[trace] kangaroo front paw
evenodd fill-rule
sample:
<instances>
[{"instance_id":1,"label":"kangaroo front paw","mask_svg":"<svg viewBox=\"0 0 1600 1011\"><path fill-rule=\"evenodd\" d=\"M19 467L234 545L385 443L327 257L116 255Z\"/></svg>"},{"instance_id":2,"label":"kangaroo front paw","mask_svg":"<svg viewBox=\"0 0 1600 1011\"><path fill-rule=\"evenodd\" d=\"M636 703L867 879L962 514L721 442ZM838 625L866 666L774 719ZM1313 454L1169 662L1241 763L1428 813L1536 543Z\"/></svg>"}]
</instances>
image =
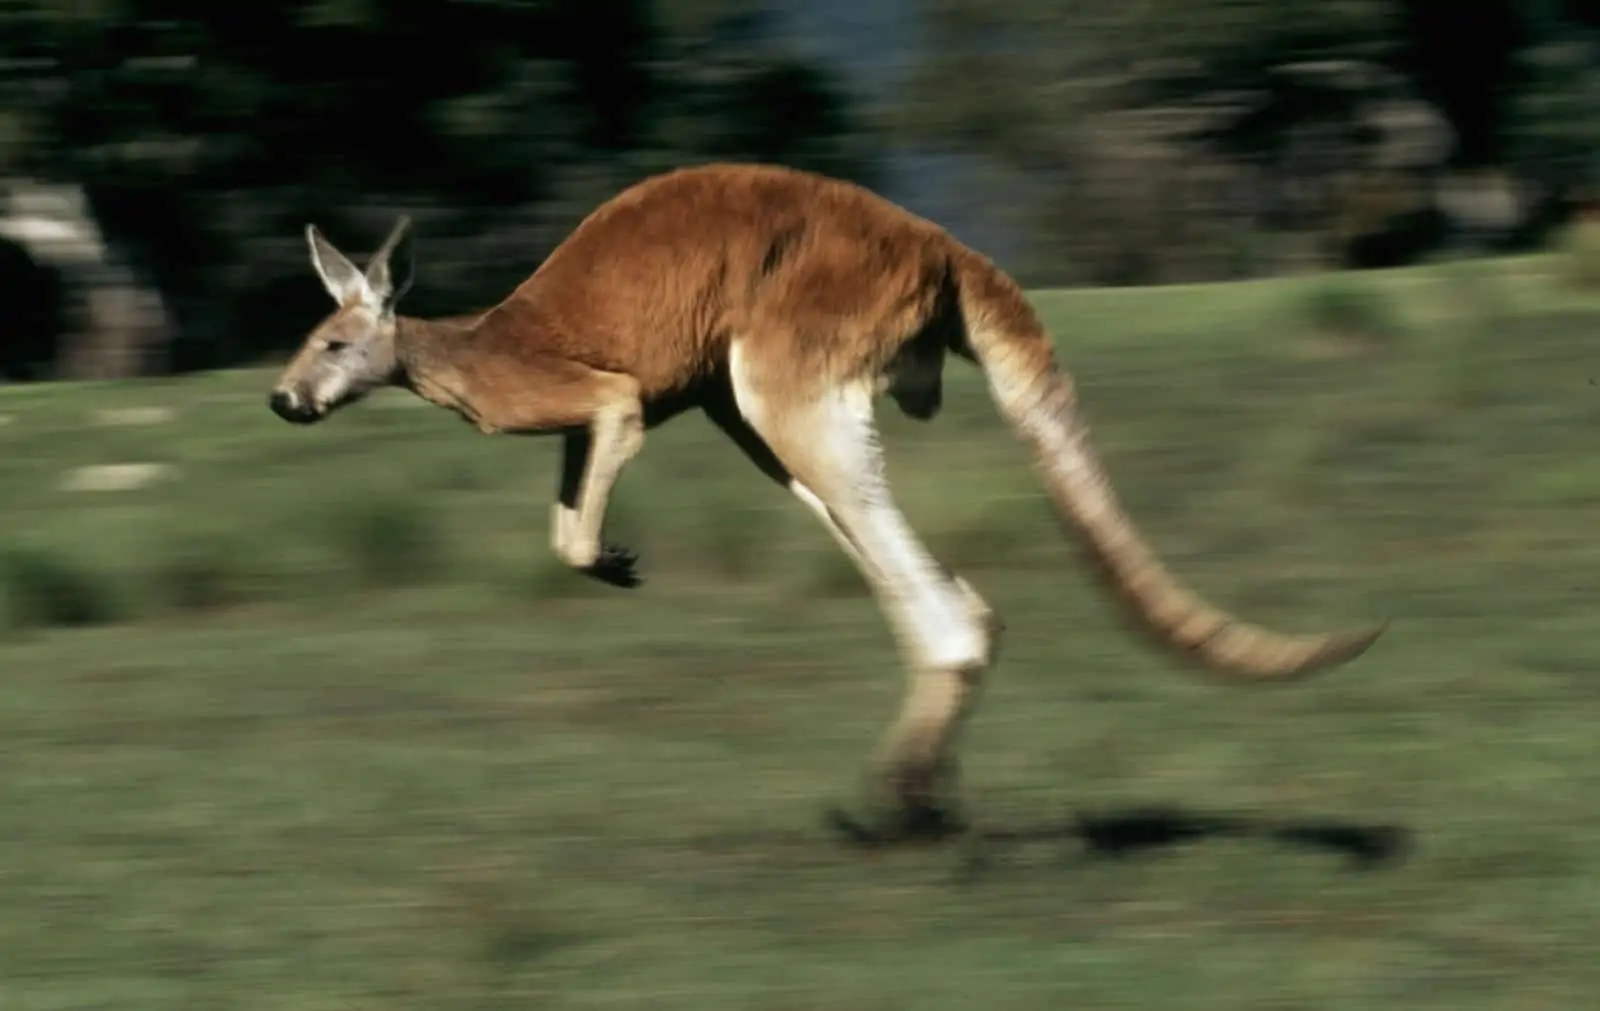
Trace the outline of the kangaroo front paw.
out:
<instances>
[{"instance_id":1,"label":"kangaroo front paw","mask_svg":"<svg viewBox=\"0 0 1600 1011\"><path fill-rule=\"evenodd\" d=\"M638 555L620 544L605 544L594 562L583 570L586 574L602 582L623 588L637 587L643 581L637 572Z\"/></svg>"}]
</instances>

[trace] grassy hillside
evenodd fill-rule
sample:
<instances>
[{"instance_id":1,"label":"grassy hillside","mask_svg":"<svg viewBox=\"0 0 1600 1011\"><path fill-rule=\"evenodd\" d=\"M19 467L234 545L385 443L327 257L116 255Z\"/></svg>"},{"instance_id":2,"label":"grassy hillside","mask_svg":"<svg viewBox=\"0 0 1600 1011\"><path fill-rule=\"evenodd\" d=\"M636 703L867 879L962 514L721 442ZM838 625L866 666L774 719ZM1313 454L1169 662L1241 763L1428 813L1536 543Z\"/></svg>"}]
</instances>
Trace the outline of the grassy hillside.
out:
<instances>
[{"instance_id":1,"label":"grassy hillside","mask_svg":"<svg viewBox=\"0 0 1600 1011\"><path fill-rule=\"evenodd\" d=\"M266 372L111 386L0 388L0 763L0 1002L7 1011L415 1008L882 1009L1577 1009L1600 987L1591 948L1600 931L1600 697L1599 542L1600 298L1568 294L1537 260L1327 280L1037 296L1080 386L1107 462L1134 517L1179 574L1211 600L1290 631L1393 618L1388 636L1357 664L1290 690L1214 686L1124 631L1050 518L1021 453L965 367L952 367L945 415L923 427L884 410L892 473L912 522L1010 621L1004 657L966 744L965 782L979 834L953 847L867 855L841 846L821 826L823 804L852 797L863 760L897 705L903 679L879 613L824 531L696 417L659 429L617 489L613 534L641 552L645 587L616 591L562 572L545 546L555 444L485 436L397 393L302 431L269 415ZM125 474L92 467L162 464L145 486L97 491Z\"/></svg>"}]
</instances>

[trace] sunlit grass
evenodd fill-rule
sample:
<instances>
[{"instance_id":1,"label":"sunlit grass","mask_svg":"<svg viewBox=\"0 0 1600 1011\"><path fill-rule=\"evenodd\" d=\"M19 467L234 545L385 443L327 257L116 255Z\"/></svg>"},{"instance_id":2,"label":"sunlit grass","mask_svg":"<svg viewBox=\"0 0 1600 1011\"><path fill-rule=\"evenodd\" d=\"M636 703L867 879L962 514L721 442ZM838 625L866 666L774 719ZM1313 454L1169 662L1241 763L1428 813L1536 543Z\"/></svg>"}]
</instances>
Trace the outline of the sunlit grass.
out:
<instances>
[{"instance_id":1,"label":"sunlit grass","mask_svg":"<svg viewBox=\"0 0 1600 1011\"><path fill-rule=\"evenodd\" d=\"M945 414L927 426L884 412L893 479L914 525L1008 620L1007 646L965 746L965 786L981 835L951 848L870 856L841 847L822 827L823 804L847 799L904 686L892 641L864 585L812 517L693 416L656 431L617 489L612 537L640 550L644 587L617 591L560 569L545 546L558 447L553 441L481 437L442 413L387 394L311 430L284 426L263 407L264 373L143 384L0 388L0 728L7 785L0 798L0 1004L12 1009L345 1008L935 1009L1580 1008L1600 984L1590 953L1600 929L1600 739L1594 734L1596 617L1600 301L1568 287L1556 259L1496 265L1152 291L1039 293L1122 498L1176 573L1211 600L1290 631L1393 618L1388 636L1354 666L1284 691L1219 688L1129 634L1079 563L973 373L952 366ZM129 462L167 464L169 478L120 491L72 491L74 469ZM1393 838L1411 840L1395 861L1363 863L1361 842ZM100 409L155 406L173 416L110 424ZM1216 812L1262 819L1184 838ZM1356 354L1326 353L1350 335L1383 334Z\"/></svg>"}]
</instances>

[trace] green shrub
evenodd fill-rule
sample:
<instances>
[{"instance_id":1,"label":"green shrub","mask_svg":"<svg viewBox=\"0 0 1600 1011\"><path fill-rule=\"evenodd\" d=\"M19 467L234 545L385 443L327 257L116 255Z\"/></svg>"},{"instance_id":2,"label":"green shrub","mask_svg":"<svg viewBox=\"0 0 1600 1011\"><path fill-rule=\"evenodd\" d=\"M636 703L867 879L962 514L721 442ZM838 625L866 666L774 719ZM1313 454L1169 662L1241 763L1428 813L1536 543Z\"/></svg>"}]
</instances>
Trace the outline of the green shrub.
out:
<instances>
[{"instance_id":1,"label":"green shrub","mask_svg":"<svg viewBox=\"0 0 1600 1011\"><path fill-rule=\"evenodd\" d=\"M215 610L241 603L253 596L248 560L241 555L242 545L224 537L191 535L169 543L154 563L151 576L160 605L177 611L192 612Z\"/></svg>"},{"instance_id":2,"label":"green shrub","mask_svg":"<svg viewBox=\"0 0 1600 1011\"><path fill-rule=\"evenodd\" d=\"M424 585L442 576L448 556L444 527L425 496L391 493L351 502L338 510L330 530L336 548L357 585L370 588Z\"/></svg>"},{"instance_id":3,"label":"green shrub","mask_svg":"<svg viewBox=\"0 0 1600 1011\"><path fill-rule=\"evenodd\" d=\"M110 580L62 552L53 549L17 546L0 550L0 595L7 624L15 628L79 627L110 623L119 616L118 599Z\"/></svg>"},{"instance_id":4,"label":"green shrub","mask_svg":"<svg viewBox=\"0 0 1600 1011\"><path fill-rule=\"evenodd\" d=\"M1301 312L1308 324L1325 337L1371 346L1390 347L1404 336L1406 328L1392 297L1380 288L1347 275L1336 274L1316 282L1306 290Z\"/></svg>"}]
</instances>

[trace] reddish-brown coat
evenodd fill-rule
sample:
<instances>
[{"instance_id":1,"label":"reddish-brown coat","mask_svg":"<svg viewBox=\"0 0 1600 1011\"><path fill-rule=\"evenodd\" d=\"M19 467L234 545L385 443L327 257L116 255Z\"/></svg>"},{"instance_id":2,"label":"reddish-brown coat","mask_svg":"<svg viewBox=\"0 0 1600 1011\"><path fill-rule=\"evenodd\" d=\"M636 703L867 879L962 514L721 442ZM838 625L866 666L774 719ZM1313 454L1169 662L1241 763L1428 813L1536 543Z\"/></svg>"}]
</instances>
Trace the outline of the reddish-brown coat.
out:
<instances>
[{"instance_id":1,"label":"reddish-brown coat","mask_svg":"<svg viewBox=\"0 0 1600 1011\"><path fill-rule=\"evenodd\" d=\"M644 181L600 207L519 287L486 313L430 322L393 315L410 277L394 281L389 262L407 228L402 221L363 272L308 227L313 264L340 307L311 334L270 397L273 409L288 420L309 423L378 386L397 381L490 431L563 433L560 491L552 516L552 547L567 564L622 586L635 582L632 554L600 539L608 497L624 465L641 450L647 427L698 406L770 477L786 485L826 524L869 581L894 626L914 675L901 716L885 739L881 777L912 824L949 797L956 734L971 710L981 672L992 662L1001 624L971 586L935 562L893 504L871 418L873 395L887 391L910 416L929 419L939 410L943 358L950 352L980 365L999 411L1030 446L1058 514L1080 537L1090 559L1142 627L1170 647L1236 677L1279 678L1342 663L1364 652L1382 628L1338 636L1285 636L1236 619L1192 595L1165 569L1124 512L1088 438L1069 377L1056 367L1052 344L1016 282L945 231L856 185L772 166L720 165L681 170Z\"/></svg>"},{"instance_id":2,"label":"reddish-brown coat","mask_svg":"<svg viewBox=\"0 0 1600 1011\"><path fill-rule=\"evenodd\" d=\"M592 212L523 284L483 314L436 321L395 318L388 259L405 227L398 227L363 274L309 228L314 264L341 307L313 333L273 393L273 408L290 420L313 421L375 382L398 381L490 431L564 433L561 491L552 519L552 545L568 564L627 586L633 579L631 554L600 541L607 500L619 472L643 445L645 428L698 406L767 474L791 488L833 531L885 603L921 680L891 738L894 764L922 789L946 758L978 673L992 653L999 624L973 589L935 563L893 505L871 426L871 396L885 390L911 415L926 419L938 411L943 360L948 352L980 365L1001 414L1033 449L1043 481L1062 519L1079 535L1091 560L1142 627L1169 646L1235 677L1280 678L1343 663L1367 650L1381 628L1334 636L1284 636L1205 605L1168 572L1128 519L1092 447L1068 376L1057 368L1051 341L1015 280L940 228L857 185L780 167L713 164L644 180ZM356 368L326 343L337 334L366 334Z\"/></svg>"},{"instance_id":3,"label":"reddish-brown coat","mask_svg":"<svg viewBox=\"0 0 1600 1011\"><path fill-rule=\"evenodd\" d=\"M565 406L574 392L551 372L557 360L632 377L645 404L693 404L705 381L725 365L731 340L739 337L752 355L781 364L799 385L852 381L881 371L903 344L932 322L957 271L967 276L987 315L1011 315L1017 332L1038 331L1031 309L1014 284L935 225L856 185L780 167L739 165L690 168L651 178L606 203L585 219L532 276L484 316L477 330L434 353L451 361L476 409L515 428L564 426L582 408ZM1048 343L1043 343L1040 366L1048 360Z\"/></svg>"}]
</instances>

